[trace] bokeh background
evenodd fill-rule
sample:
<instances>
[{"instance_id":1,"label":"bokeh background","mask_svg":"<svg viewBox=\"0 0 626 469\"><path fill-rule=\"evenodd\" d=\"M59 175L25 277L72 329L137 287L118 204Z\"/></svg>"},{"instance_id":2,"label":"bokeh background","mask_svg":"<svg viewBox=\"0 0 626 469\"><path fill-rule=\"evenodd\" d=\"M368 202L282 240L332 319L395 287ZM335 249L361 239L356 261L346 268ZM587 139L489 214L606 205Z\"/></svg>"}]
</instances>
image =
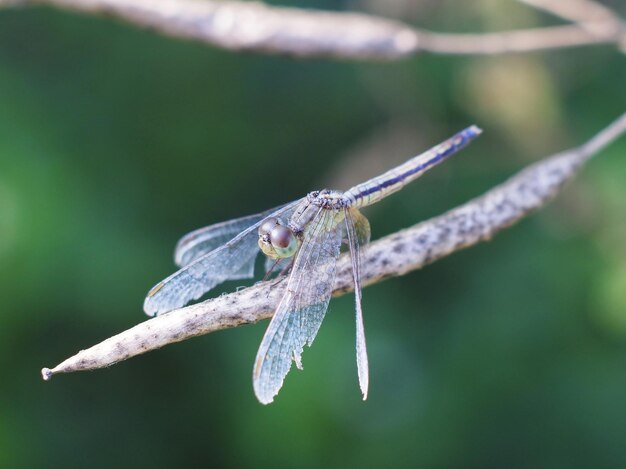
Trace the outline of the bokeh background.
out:
<instances>
[{"instance_id":1,"label":"bokeh background","mask_svg":"<svg viewBox=\"0 0 626 469\"><path fill-rule=\"evenodd\" d=\"M255 400L251 384L252 363L267 322L195 338L96 372L60 376L44 384L38 371L143 320L142 300L149 287L173 271L172 249L179 236L196 227L266 209L324 186L344 189L414 155L473 122L486 129L481 139L413 185L367 211L375 239L444 211L487 190L534 160L581 143L624 111L626 100L626 60L614 47L602 46L486 58L425 56L389 63L307 60L233 53L166 38L112 21L41 8L0 11L0 467L321 467L626 467L626 138L600 154L551 206L488 242L445 259L422 270L366 289L363 299L371 367L370 399L360 401L354 358L353 296L334 299L314 347L304 353L305 372L292 371L275 403L265 408ZM484 31L555 24L559 21L512 1L309 1L299 5L385 14L431 30ZM626 1L605 2L625 14Z\"/></svg>"}]
</instances>

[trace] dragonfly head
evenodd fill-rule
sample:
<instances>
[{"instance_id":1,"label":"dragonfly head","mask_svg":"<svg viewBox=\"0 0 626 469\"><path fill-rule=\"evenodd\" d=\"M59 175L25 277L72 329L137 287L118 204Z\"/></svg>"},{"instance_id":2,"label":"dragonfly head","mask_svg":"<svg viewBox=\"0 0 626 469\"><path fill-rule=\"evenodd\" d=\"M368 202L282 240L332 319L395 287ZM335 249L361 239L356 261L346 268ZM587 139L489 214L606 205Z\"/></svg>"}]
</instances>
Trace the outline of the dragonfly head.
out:
<instances>
[{"instance_id":1,"label":"dragonfly head","mask_svg":"<svg viewBox=\"0 0 626 469\"><path fill-rule=\"evenodd\" d=\"M298 238L290 228L282 223L278 218L267 218L260 226L258 232L259 236L258 243L261 250L265 255L273 259L289 258L295 254L298 248L299 244Z\"/></svg>"}]
</instances>

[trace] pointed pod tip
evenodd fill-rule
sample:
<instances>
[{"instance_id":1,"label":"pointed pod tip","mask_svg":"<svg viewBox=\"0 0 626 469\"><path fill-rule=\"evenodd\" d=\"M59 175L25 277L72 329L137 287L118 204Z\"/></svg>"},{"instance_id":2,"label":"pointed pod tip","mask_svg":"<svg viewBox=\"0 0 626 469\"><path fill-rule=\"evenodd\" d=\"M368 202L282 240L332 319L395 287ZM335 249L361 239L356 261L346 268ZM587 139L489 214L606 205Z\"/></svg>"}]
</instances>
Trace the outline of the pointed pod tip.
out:
<instances>
[{"instance_id":1,"label":"pointed pod tip","mask_svg":"<svg viewBox=\"0 0 626 469\"><path fill-rule=\"evenodd\" d=\"M41 372L43 380L45 381L49 381L52 377L54 373L53 372L53 371L48 368L42 368Z\"/></svg>"}]
</instances>

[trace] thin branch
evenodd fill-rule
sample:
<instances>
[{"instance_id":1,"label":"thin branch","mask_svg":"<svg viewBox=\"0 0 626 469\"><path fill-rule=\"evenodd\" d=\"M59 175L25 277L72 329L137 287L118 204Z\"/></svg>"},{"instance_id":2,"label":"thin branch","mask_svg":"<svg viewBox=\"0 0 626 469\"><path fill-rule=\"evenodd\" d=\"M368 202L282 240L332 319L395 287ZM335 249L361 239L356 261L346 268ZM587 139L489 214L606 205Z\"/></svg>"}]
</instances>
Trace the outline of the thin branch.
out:
<instances>
[{"instance_id":1,"label":"thin branch","mask_svg":"<svg viewBox=\"0 0 626 469\"><path fill-rule=\"evenodd\" d=\"M446 213L371 243L363 249L362 279L364 285L371 285L387 278L406 274L462 249L492 238L498 232L512 225L533 211L540 208L556 195L564 184L571 180L588 159L626 132L626 112L614 122L582 146L547 158L526 168L505 182L481 196ZM268 281L241 290L173 311L146 321L73 356L52 369L42 368L42 377L47 380L55 374L103 368L134 356L189 338L270 318L284 291L285 281L273 287ZM334 287L334 295L340 295L353 289L350 259L344 255L339 260L338 278Z\"/></svg>"},{"instance_id":2,"label":"thin branch","mask_svg":"<svg viewBox=\"0 0 626 469\"><path fill-rule=\"evenodd\" d=\"M621 20L612 10L597 2L590 0L517 0L523 3L545 11L568 21L579 24L584 27L588 28L591 32L602 35L615 33L614 28L619 29L623 28ZM613 28L607 28L608 25L613 25Z\"/></svg>"},{"instance_id":3,"label":"thin branch","mask_svg":"<svg viewBox=\"0 0 626 469\"><path fill-rule=\"evenodd\" d=\"M450 34L434 33L423 31L419 32L419 50L425 51L437 54L474 55L488 55L525 52L590 45L620 43L621 37L615 35L609 36L598 36L577 25L564 25L493 33L473 34Z\"/></svg>"},{"instance_id":4,"label":"thin branch","mask_svg":"<svg viewBox=\"0 0 626 469\"><path fill-rule=\"evenodd\" d=\"M22 0L22 4L42 4L97 15L110 15L136 26L153 29L162 34L180 38L197 40L215 46L231 50L246 50L303 56L338 56L356 58L393 58L411 53L416 47L417 35L408 27L396 22L362 14L326 12L291 8L273 7L257 2L194 0ZM13 3L17 0L7 0Z\"/></svg>"},{"instance_id":5,"label":"thin branch","mask_svg":"<svg viewBox=\"0 0 626 469\"><path fill-rule=\"evenodd\" d=\"M245 50L303 57L326 56L356 59L395 59L424 52L439 54L495 54L600 44L620 44L626 40L623 28L616 30L611 20L607 34L598 34L597 28L605 23L597 23L594 32L579 25L572 25L483 34L445 34L416 29L403 23L365 14L332 12L270 6L256 2L196 0L0 0L0 6L29 5L47 5L95 15L109 15L139 27L148 28L169 36L200 41L210 45L231 50Z\"/></svg>"},{"instance_id":6,"label":"thin branch","mask_svg":"<svg viewBox=\"0 0 626 469\"><path fill-rule=\"evenodd\" d=\"M622 51L626 51L626 26L616 13L605 6L593 0L517 0L523 3L542 10L566 20L575 23L591 33L599 37L616 38L621 38L619 40Z\"/></svg>"}]
</instances>

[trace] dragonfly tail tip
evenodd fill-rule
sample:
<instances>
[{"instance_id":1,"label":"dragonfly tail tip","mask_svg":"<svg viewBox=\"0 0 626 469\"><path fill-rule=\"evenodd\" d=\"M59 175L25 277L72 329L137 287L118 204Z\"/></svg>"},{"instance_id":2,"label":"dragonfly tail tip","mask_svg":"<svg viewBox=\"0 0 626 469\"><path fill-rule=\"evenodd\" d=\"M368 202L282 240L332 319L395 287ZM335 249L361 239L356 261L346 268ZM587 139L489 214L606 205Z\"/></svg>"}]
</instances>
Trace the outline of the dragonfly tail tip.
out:
<instances>
[{"instance_id":1,"label":"dragonfly tail tip","mask_svg":"<svg viewBox=\"0 0 626 469\"><path fill-rule=\"evenodd\" d=\"M468 131L475 136L477 136L483 133L483 129L479 127L476 125L472 125L466 130Z\"/></svg>"}]
</instances>

